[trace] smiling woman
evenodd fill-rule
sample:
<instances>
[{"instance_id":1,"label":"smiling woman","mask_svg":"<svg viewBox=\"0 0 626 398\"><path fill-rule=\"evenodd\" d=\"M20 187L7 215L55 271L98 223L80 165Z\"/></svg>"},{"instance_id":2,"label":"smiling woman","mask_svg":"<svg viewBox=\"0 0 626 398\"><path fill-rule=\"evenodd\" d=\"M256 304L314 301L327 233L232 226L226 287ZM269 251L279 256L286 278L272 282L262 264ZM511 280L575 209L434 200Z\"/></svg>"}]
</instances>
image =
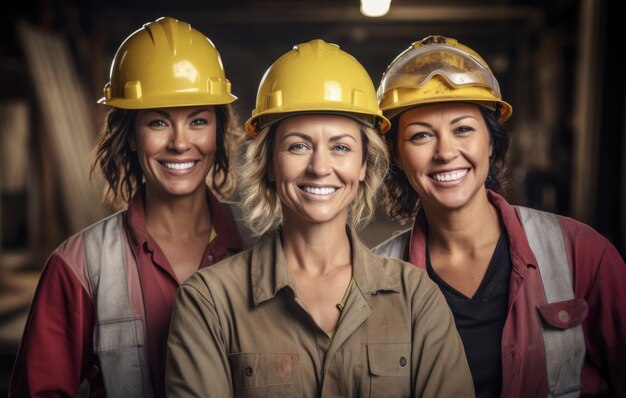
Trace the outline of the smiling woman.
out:
<instances>
[{"instance_id":1,"label":"smiling woman","mask_svg":"<svg viewBox=\"0 0 626 398\"><path fill-rule=\"evenodd\" d=\"M356 121L347 117L334 115L302 115L289 118L279 124L276 133L274 151L272 155L273 163L270 167L269 176L270 181L275 183L277 194L285 212L290 214L284 221L304 225L308 223L318 224L336 221L342 226L346 224L348 210L357 193L360 183L365 179L366 167L360 127Z\"/></svg>"},{"instance_id":2,"label":"smiling woman","mask_svg":"<svg viewBox=\"0 0 626 398\"><path fill-rule=\"evenodd\" d=\"M471 378L459 336L454 330L452 317L440 292L423 272L399 260L390 260L374 255L361 243L354 230L365 224L375 211L374 198L388 167L387 150L380 136L389 126L377 105L373 84L361 64L337 46L316 40L298 45L275 62L266 73L258 91L256 107L246 125L250 138L240 179L244 218L256 235L263 235L253 248L197 273L181 286L176 299L168 341L167 388L168 396L305 397L334 396L440 396L473 397Z\"/></svg>"},{"instance_id":3,"label":"smiling woman","mask_svg":"<svg viewBox=\"0 0 626 398\"><path fill-rule=\"evenodd\" d=\"M214 105L205 107L191 107L139 110L135 124L135 137L129 141L131 149L136 152L146 185L147 195L169 195L173 197L197 194L198 189L204 193L206 177L213 166L216 150L217 123Z\"/></svg>"},{"instance_id":4,"label":"smiling woman","mask_svg":"<svg viewBox=\"0 0 626 398\"><path fill-rule=\"evenodd\" d=\"M386 208L391 219L413 221L413 227L377 246L374 251L381 255L406 260L426 271L441 289L454 315L472 373L477 397L608 396L626 396L626 367L622 364L626 353L626 318L622 315L626 307L626 267L616 248L590 227L569 218L511 205L499 193L510 136L502 125L512 113L512 107L502 99L497 81L485 61L470 48L450 38L431 36L414 43L388 66L378 91L381 109L394 125L386 138L394 160L386 182Z\"/></svg>"},{"instance_id":5,"label":"smiling woman","mask_svg":"<svg viewBox=\"0 0 626 398\"><path fill-rule=\"evenodd\" d=\"M89 383L89 395L119 397L164 396L165 348L171 309L178 286L195 270L211 265L242 248L240 236L229 207L219 201L216 195L227 196L232 175L229 160L231 142L238 136L230 103L237 98L231 94L219 54L211 41L187 23L165 17L146 24L123 41L113 60L110 77L100 103L111 107L96 152L92 170L102 172L108 185L105 194L107 201L125 209L69 238L52 254L41 277L17 358L10 389L10 396L74 396L85 377Z\"/></svg>"}]
</instances>

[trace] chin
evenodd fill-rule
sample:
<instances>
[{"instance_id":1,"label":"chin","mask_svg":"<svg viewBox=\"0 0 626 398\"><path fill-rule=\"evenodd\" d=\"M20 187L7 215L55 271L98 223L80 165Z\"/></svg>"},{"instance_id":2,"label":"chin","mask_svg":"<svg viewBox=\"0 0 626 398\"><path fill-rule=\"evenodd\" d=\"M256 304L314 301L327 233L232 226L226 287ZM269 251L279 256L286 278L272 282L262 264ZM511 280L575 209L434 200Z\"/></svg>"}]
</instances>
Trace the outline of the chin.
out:
<instances>
[{"instance_id":1,"label":"chin","mask_svg":"<svg viewBox=\"0 0 626 398\"><path fill-rule=\"evenodd\" d=\"M202 185L186 186L162 187L162 191L166 192L168 195L178 197L188 196L192 195L200 190L204 191L204 184L200 184Z\"/></svg>"},{"instance_id":2,"label":"chin","mask_svg":"<svg viewBox=\"0 0 626 398\"><path fill-rule=\"evenodd\" d=\"M473 195L468 192L459 192L457 193L441 194L436 196L435 199L436 201L441 207L452 210L457 210L462 208L469 204L472 200Z\"/></svg>"}]
</instances>

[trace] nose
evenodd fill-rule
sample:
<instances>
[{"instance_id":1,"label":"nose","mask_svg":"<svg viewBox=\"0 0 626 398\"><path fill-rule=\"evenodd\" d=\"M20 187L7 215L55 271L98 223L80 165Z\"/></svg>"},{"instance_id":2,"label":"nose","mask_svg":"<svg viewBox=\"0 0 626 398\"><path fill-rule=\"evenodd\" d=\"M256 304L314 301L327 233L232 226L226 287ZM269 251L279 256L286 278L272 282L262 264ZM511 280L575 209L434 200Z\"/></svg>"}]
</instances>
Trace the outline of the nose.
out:
<instances>
[{"instance_id":1,"label":"nose","mask_svg":"<svg viewBox=\"0 0 626 398\"><path fill-rule=\"evenodd\" d=\"M330 174L332 168L330 162L331 160L329 155L326 151L322 150L314 150L311 155L307 170L311 174L317 176L324 176Z\"/></svg>"},{"instance_id":2,"label":"nose","mask_svg":"<svg viewBox=\"0 0 626 398\"><path fill-rule=\"evenodd\" d=\"M439 161L444 162L448 162L454 159L457 155L458 151L456 145L456 141L452 134L443 134L438 137L436 145L435 150L434 158Z\"/></svg>"},{"instance_id":3,"label":"nose","mask_svg":"<svg viewBox=\"0 0 626 398\"><path fill-rule=\"evenodd\" d=\"M177 126L173 129L169 145L169 149L176 152L181 153L186 151L191 147L189 137L185 129Z\"/></svg>"}]
</instances>

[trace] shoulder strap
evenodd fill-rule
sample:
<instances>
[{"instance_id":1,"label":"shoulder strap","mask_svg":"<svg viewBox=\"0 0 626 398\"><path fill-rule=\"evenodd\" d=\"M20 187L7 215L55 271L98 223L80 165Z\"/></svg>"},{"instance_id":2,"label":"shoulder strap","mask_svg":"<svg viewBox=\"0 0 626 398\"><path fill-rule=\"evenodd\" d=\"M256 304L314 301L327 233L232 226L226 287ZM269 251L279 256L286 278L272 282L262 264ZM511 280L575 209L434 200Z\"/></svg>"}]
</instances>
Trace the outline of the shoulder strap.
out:
<instances>
[{"instance_id":1,"label":"shoulder strap","mask_svg":"<svg viewBox=\"0 0 626 398\"><path fill-rule=\"evenodd\" d=\"M563 233L559 222L554 214L524 207L517 206L530 247L537 261L547 301L551 303L575 299L570 268ZM580 382L585 353L585 345L582 327L580 324L567 329L557 329L544 324L541 329L545 348L549 393L549 397L578 397L580 393Z\"/></svg>"},{"instance_id":2,"label":"shoulder strap","mask_svg":"<svg viewBox=\"0 0 626 398\"><path fill-rule=\"evenodd\" d=\"M148 363L144 347L144 330L141 316L134 316L131 309L127 279L127 271L125 261L124 248L127 244L123 226L121 211L88 228L83 232L83 236L87 267L92 287L96 316L96 324L94 330L94 351L99 358L107 395L111 397L149 397L153 396Z\"/></svg>"},{"instance_id":3,"label":"shoulder strap","mask_svg":"<svg viewBox=\"0 0 626 398\"><path fill-rule=\"evenodd\" d=\"M407 247L408 247L411 235L411 228L398 232L391 237L374 247L372 251L379 256L406 260L404 255L408 252Z\"/></svg>"}]
</instances>

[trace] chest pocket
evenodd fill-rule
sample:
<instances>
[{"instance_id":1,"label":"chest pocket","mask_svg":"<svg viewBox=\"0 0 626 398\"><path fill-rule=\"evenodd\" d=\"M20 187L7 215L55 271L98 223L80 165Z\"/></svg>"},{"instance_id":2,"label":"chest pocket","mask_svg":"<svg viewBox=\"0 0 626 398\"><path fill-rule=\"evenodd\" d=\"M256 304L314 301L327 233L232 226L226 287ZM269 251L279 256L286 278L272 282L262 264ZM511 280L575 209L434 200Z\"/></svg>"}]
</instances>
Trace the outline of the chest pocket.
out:
<instances>
[{"instance_id":1,"label":"chest pocket","mask_svg":"<svg viewBox=\"0 0 626 398\"><path fill-rule=\"evenodd\" d=\"M237 353L228 355L230 365L232 374L235 397L293 397L299 394L295 380L298 355L293 353Z\"/></svg>"},{"instance_id":2,"label":"chest pocket","mask_svg":"<svg viewBox=\"0 0 626 398\"><path fill-rule=\"evenodd\" d=\"M369 343L367 347L367 351L370 374L370 397L410 397L411 384L410 380L411 370L411 343Z\"/></svg>"},{"instance_id":3,"label":"chest pocket","mask_svg":"<svg viewBox=\"0 0 626 398\"><path fill-rule=\"evenodd\" d=\"M560 301L537 306L537 309L544 322L542 325L543 328L553 328L563 330L571 328L578 325L587 318L588 312L588 307L586 301L582 299L572 299L570 300Z\"/></svg>"}]
</instances>

